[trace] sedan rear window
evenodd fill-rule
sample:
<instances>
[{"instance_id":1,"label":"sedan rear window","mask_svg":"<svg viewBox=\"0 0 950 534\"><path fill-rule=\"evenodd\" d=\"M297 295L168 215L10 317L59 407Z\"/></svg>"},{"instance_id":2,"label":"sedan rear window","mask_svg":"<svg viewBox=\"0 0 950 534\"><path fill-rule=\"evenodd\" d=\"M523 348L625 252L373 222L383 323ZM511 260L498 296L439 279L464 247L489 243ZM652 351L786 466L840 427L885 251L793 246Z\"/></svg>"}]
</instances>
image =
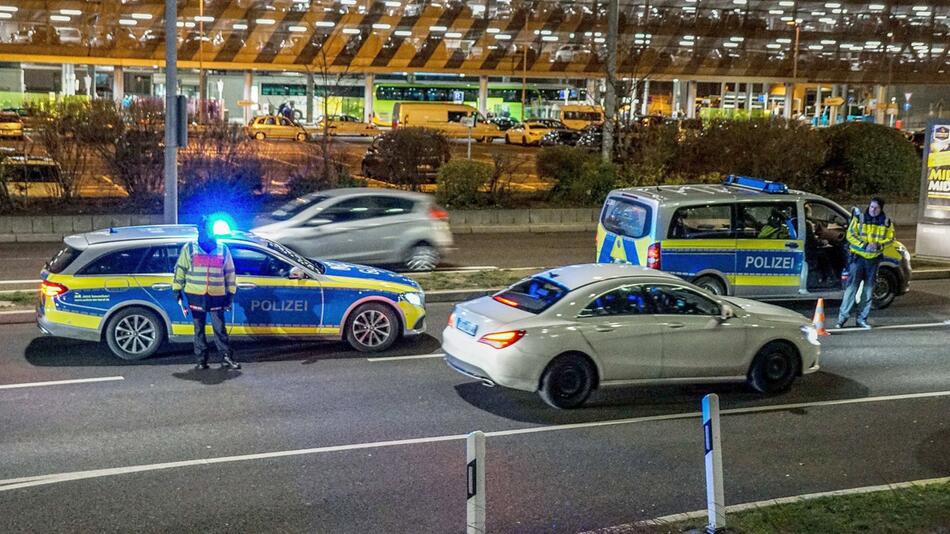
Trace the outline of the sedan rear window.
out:
<instances>
[{"instance_id":1,"label":"sedan rear window","mask_svg":"<svg viewBox=\"0 0 950 534\"><path fill-rule=\"evenodd\" d=\"M57 274L61 273L80 255L81 251L78 249L66 245L47 263L46 270L53 274Z\"/></svg>"},{"instance_id":2,"label":"sedan rear window","mask_svg":"<svg viewBox=\"0 0 950 534\"><path fill-rule=\"evenodd\" d=\"M494 300L521 310L537 314L542 312L560 300L568 291L565 287L550 280L539 277L533 277L522 281L495 295Z\"/></svg>"}]
</instances>

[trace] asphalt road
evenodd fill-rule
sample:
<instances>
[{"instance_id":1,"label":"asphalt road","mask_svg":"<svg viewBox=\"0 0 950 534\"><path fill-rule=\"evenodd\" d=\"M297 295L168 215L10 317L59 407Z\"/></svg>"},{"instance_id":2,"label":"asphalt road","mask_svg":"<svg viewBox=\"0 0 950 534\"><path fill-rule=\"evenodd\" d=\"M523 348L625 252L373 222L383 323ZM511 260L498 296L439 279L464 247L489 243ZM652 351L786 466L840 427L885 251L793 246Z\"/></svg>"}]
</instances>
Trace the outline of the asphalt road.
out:
<instances>
[{"instance_id":1,"label":"asphalt road","mask_svg":"<svg viewBox=\"0 0 950 534\"><path fill-rule=\"evenodd\" d=\"M441 267L445 269L470 266L494 266L502 268L527 267L542 267L592 262L595 258L595 236L590 232L479 234L455 234L455 250L448 255ZM60 249L60 243L13 243L0 245L0 280L36 280L43 265ZM912 252L916 237L916 226L901 226L895 230L898 237ZM0 289L14 289L19 287L9 286Z\"/></svg>"},{"instance_id":2,"label":"asphalt road","mask_svg":"<svg viewBox=\"0 0 950 534\"><path fill-rule=\"evenodd\" d=\"M102 377L123 377L101 382L0 389L0 510L5 532L137 531L390 533L463 533L465 520L464 435L473 430L487 431L488 529L493 532L579 532L704 507L702 435L697 414L703 394L717 392L727 413L722 424L726 497L729 504L806 493L950 475L950 358L946 358L950 327L841 332L823 340L822 370L801 380L785 395L763 398L742 386L689 386L615 389L597 392L583 410L557 411L546 407L535 394L484 387L448 369L439 357L399 358L438 353L440 332L452 307L448 303L429 306L429 335L398 345L376 362L337 343L244 344L238 351L244 370L192 372L186 347L178 347L141 363L116 361L96 344L42 337L32 325L0 325L0 385ZM950 280L915 282L912 293L872 317L879 326L943 321L950 317Z\"/></svg>"}]
</instances>

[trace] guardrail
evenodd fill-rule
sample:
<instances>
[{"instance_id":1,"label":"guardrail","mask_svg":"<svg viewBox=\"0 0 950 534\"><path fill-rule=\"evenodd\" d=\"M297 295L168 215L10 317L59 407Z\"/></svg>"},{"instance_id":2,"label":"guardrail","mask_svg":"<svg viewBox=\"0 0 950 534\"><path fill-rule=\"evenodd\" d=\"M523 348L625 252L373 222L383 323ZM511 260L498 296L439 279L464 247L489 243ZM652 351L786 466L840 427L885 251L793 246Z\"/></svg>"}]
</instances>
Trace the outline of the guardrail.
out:
<instances>
[{"instance_id":1,"label":"guardrail","mask_svg":"<svg viewBox=\"0 0 950 534\"><path fill-rule=\"evenodd\" d=\"M458 210L450 212L450 222L453 233L501 233L524 232L540 233L555 232L588 231L595 230L601 208L547 208L543 209L508 209ZM26 216L0 216L0 243L25 242L60 242L64 236L114 226L162 224L162 215L107 214L103 215L48 215ZM918 208L917 204L892 204L887 206L885 211L897 225L916 225Z\"/></svg>"}]
</instances>

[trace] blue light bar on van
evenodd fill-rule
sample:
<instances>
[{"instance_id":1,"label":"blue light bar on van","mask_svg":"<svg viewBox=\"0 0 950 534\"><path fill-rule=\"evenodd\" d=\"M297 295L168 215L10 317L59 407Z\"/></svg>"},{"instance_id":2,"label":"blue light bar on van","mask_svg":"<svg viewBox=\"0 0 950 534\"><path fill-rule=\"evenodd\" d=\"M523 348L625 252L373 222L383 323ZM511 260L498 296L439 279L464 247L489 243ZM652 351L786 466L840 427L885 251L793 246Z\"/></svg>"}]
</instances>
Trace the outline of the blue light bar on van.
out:
<instances>
[{"instance_id":1,"label":"blue light bar on van","mask_svg":"<svg viewBox=\"0 0 950 534\"><path fill-rule=\"evenodd\" d=\"M747 188L768 193L778 193L783 194L788 193L788 187L783 183L756 178L743 176L729 175L724 179L723 184Z\"/></svg>"}]
</instances>

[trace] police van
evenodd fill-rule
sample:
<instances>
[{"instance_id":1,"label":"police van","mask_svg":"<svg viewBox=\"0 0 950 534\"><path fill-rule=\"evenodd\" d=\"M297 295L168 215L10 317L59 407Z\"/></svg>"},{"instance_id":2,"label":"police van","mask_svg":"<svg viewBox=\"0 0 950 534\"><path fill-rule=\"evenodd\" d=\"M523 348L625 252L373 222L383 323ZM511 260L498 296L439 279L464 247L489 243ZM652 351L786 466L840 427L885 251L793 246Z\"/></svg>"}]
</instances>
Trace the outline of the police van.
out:
<instances>
[{"instance_id":1,"label":"police van","mask_svg":"<svg viewBox=\"0 0 950 534\"><path fill-rule=\"evenodd\" d=\"M850 213L834 202L818 195L788 189L785 184L750 177L730 176L720 185L694 185L627 188L612 191L605 200L597 230L597 262L620 262L646 266L676 274L717 295L733 295L761 299L840 298L842 294L841 274L848 264L847 231ZM908 292L911 272L909 251L896 240L884 252L873 294L874 306L879 309L890 305L894 298Z\"/></svg>"},{"instance_id":2,"label":"police van","mask_svg":"<svg viewBox=\"0 0 950 534\"><path fill-rule=\"evenodd\" d=\"M174 266L184 244L197 241L196 227L184 225L158 225L107 229L66 237L62 248L46 265L41 274L40 299L37 309L38 326L46 335L104 342L117 357L136 361L153 355L164 342L191 342L194 330L190 316L184 316L172 288ZM240 340L264 337L344 339L358 351L375 352L387 349L400 337L422 334L426 326L424 295L417 282L396 273L365 266L305 258L277 243L247 233L227 231L218 238L229 247L235 265L237 291L230 311L225 313L230 334Z\"/></svg>"}]
</instances>

